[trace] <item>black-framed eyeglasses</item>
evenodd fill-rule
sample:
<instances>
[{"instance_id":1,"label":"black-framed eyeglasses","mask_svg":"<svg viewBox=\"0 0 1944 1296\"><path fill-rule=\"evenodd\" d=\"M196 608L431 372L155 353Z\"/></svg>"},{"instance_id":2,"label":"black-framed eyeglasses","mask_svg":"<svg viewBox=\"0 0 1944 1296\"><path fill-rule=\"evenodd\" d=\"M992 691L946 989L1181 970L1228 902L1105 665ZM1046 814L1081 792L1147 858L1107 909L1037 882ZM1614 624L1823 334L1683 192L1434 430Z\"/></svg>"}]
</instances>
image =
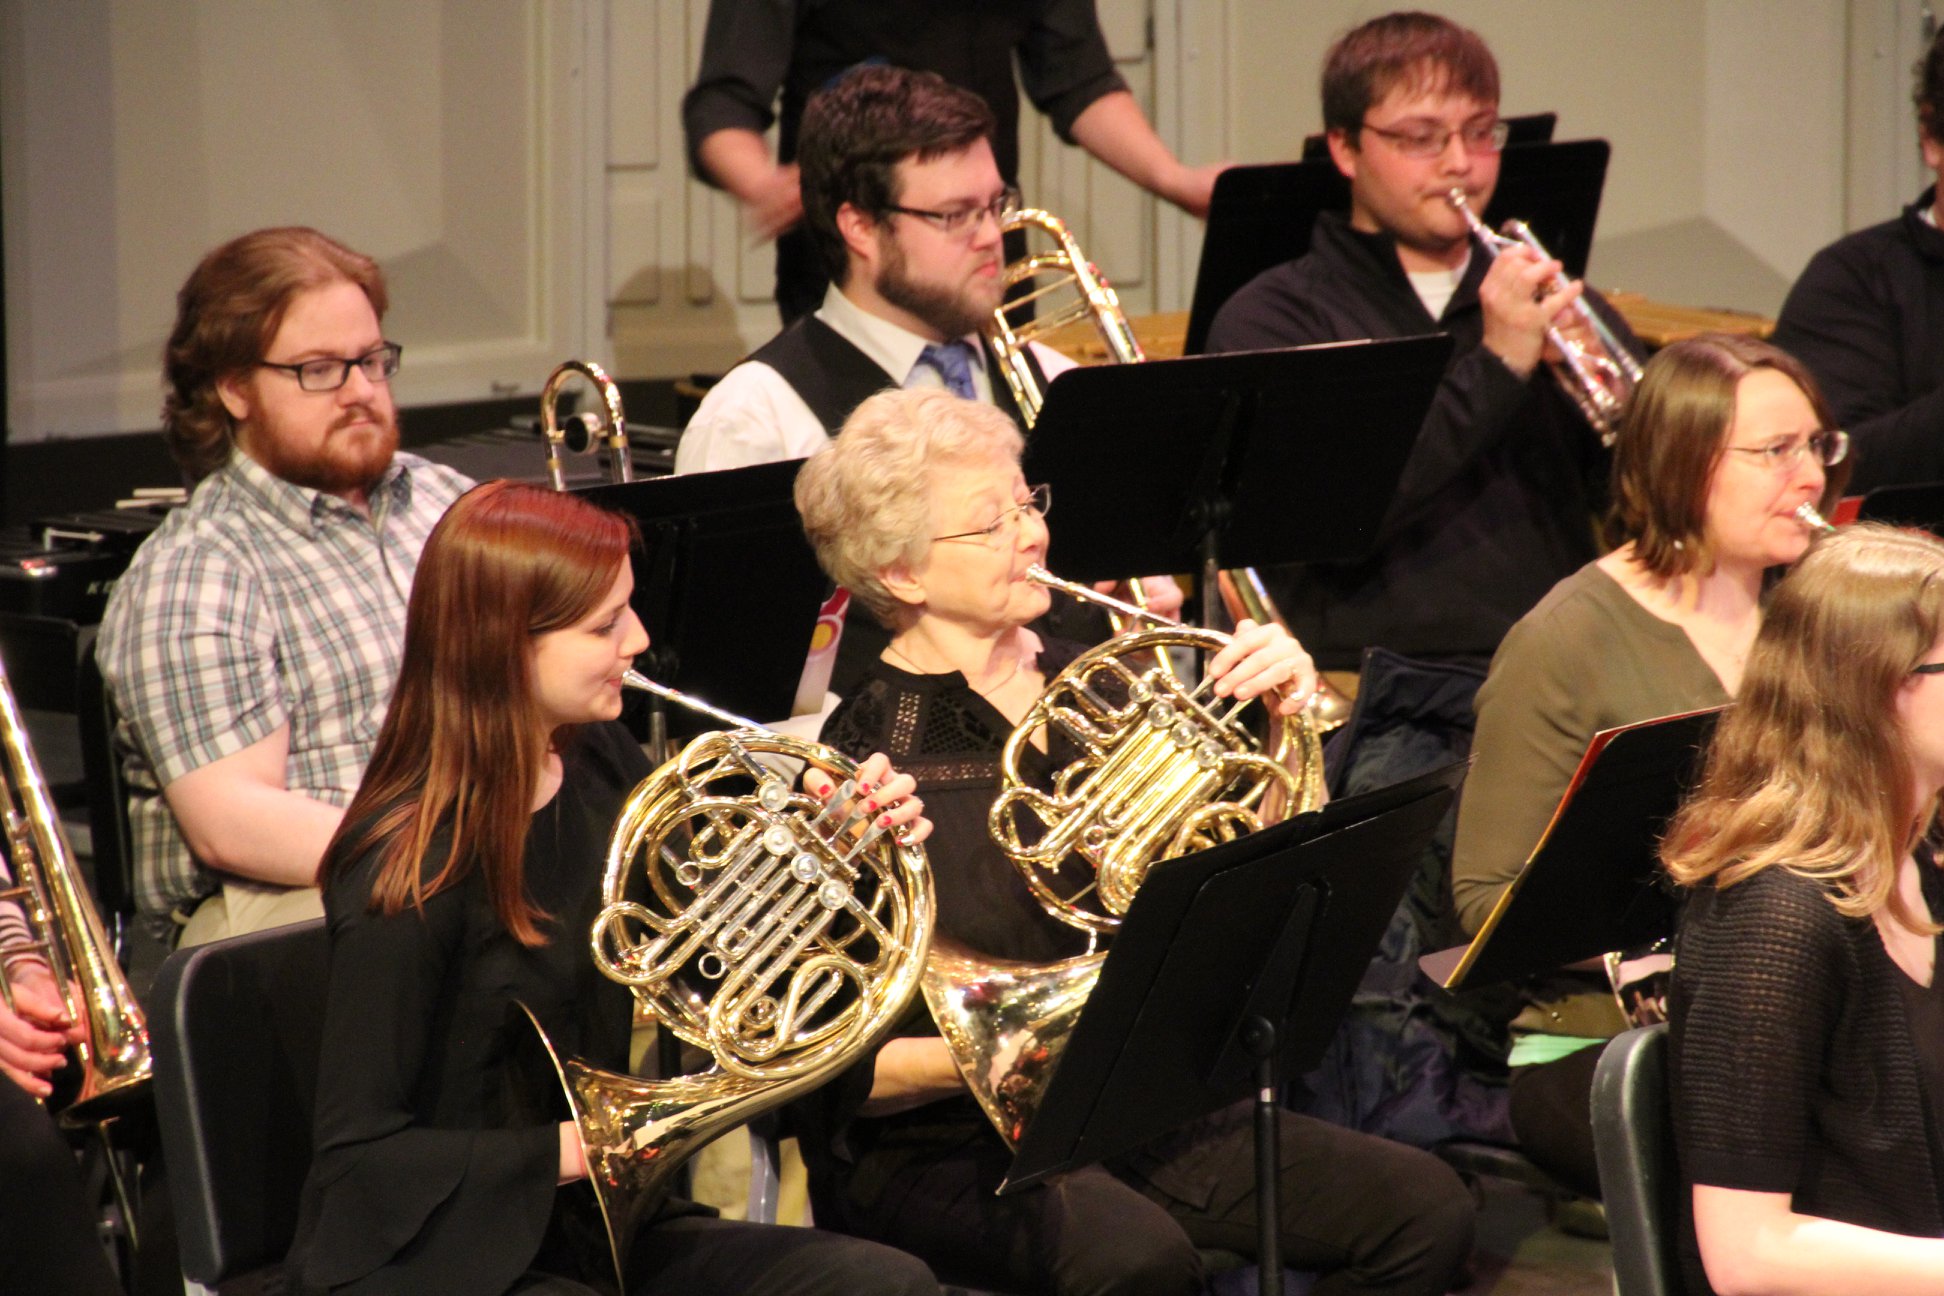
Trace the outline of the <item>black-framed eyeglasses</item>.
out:
<instances>
[{"instance_id":1,"label":"black-framed eyeglasses","mask_svg":"<svg viewBox=\"0 0 1944 1296\"><path fill-rule=\"evenodd\" d=\"M993 522L979 529L930 538L933 543L956 540L976 539L984 541L996 540L1001 534L1016 524L1018 519L1029 511L1042 520L1050 511L1050 485L1042 484L1029 488L1029 500L1002 512Z\"/></svg>"},{"instance_id":2,"label":"black-framed eyeglasses","mask_svg":"<svg viewBox=\"0 0 1944 1296\"><path fill-rule=\"evenodd\" d=\"M1008 187L987 203L966 205L945 210L927 210L887 204L884 211L922 218L946 235L967 235L977 228L979 218L988 214L1000 225L1020 210L1021 194L1016 188Z\"/></svg>"},{"instance_id":3,"label":"black-framed eyeglasses","mask_svg":"<svg viewBox=\"0 0 1944 1296\"><path fill-rule=\"evenodd\" d=\"M1779 440L1766 446L1752 447L1727 446L1728 450L1750 456L1759 465L1778 472L1793 470L1806 454L1813 454L1817 462L1824 466L1834 466L1846 458L1850 444L1849 433L1838 429L1827 429L1806 435Z\"/></svg>"},{"instance_id":4,"label":"black-framed eyeglasses","mask_svg":"<svg viewBox=\"0 0 1944 1296\"><path fill-rule=\"evenodd\" d=\"M387 382L399 371L403 346L387 342L358 357L347 359L332 357L317 358L294 364L260 362L260 367L286 372L295 376L301 389L310 392L328 392L340 389L348 381L352 368L357 368L374 384Z\"/></svg>"},{"instance_id":5,"label":"black-framed eyeglasses","mask_svg":"<svg viewBox=\"0 0 1944 1296\"><path fill-rule=\"evenodd\" d=\"M1920 664L1912 668L1910 673L1918 675L1944 674L1944 662L1933 662Z\"/></svg>"},{"instance_id":6,"label":"black-framed eyeglasses","mask_svg":"<svg viewBox=\"0 0 1944 1296\"><path fill-rule=\"evenodd\" d=\"M1488 121L1473 121L1454 129L1437 125L1402 131L1363 123L1361 128L1389 140L1400 154L1411 158L1428 159L1442 155L1454 134L1460 138L1468 152L1476 154L1496 153L1502 150L1509 137L1510 125L1502 119L1494 118Z\"/></svg>"}]
</instances>

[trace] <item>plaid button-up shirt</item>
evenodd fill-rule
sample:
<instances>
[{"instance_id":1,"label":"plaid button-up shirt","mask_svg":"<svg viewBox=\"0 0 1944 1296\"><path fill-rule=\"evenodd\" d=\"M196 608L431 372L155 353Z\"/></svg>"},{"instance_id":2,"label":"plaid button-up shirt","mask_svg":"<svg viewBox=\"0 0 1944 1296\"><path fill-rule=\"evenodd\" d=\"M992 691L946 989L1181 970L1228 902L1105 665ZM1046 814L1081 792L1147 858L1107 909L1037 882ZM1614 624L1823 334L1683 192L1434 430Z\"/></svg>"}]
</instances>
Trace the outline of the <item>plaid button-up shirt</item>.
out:
<instances>
[{"instance_id":1,"label":"plaid button-up shirt","mask_svg":"<svg viewBox=\"0 0 1944 1296\"><path fill-rule=\"evenodd\" d=\"M100 666L122 718L118 731L127 776L138 904L160 936L172 938L172 911L187 910L220 887L220 877L194 859L159 790L181 776L246 748L287 724L290 728L285 787L339 807L349 804L371 752L400 664L407 599L421 549L435 523L470 482L451 470L402 453L369 494L370 519L333 495L289 484L237 451L141 547L109 600L96 649Z\"/></svg>"}]
</instances>

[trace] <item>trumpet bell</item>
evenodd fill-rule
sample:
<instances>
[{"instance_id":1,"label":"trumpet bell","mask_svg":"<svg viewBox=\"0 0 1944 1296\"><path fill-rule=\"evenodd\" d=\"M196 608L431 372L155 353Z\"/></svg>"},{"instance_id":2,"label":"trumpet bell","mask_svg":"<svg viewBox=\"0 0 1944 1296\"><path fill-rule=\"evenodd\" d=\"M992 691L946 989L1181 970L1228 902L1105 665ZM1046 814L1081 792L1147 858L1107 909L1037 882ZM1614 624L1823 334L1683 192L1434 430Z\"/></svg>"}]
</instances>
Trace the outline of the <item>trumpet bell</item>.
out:
<instances>
[{"instance_id":1,"label":"trumpet bell","mask_svg":"<svg viewBox=\"0 0 1944 1296\"><path fill-rule=\"evenodd\" d=\"M1103 965L1105 953L1088 954L1045 965L984 959L947 940L934 940L921 983L926 1002L967 1086L1009 1146L1015 1147L1036 1112Z\"/></svg>"}]
</instances>

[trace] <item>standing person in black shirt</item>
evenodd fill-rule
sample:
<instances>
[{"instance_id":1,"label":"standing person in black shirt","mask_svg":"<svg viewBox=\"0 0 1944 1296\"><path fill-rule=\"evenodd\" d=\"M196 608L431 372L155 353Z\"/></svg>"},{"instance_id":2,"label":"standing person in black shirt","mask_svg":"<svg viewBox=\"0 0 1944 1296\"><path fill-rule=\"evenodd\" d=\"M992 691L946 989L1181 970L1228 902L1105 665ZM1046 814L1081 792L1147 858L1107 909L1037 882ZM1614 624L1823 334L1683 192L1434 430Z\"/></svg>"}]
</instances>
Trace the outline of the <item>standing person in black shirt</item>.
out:
<instances>
[{"instance_id":1,"label":"standing person in black shirt","mask_svg":"<svg viewBox=\"0 0 1944 1296\"><path fill-rule=\"evenodd\" d=\"M712 0L697 79L683 100L683 121L691 163L698 177L737 196L762 236L778 236L777 302L785 324L818 308L828 273L797 223L802 213L796 170L798 125L809 97L848 68L867 59L938 74L982 97L996 118L993 147L1004 183L1018 187L1020 89L1051 121L1057 133L1141 186L1198 217L1206 214L1218 166L1186 167L1162 143L1114 66L1090 0ZM779 156L772 158L762 133L780 119Z\"/></svg>"},{"instance_id":2,"label":"standing person in black shirt","mask_svg":"<svg viewBox=\"0 0 1944 1296\"><path fill-rule=\"evenodd\" d=\"M1934 1293L1944 1289L1944 983L1938 979L1944 880L1935 860L1944 778L1944 544L1929 536L1865 524L1822 538L1773 592L1735 704L1717 729L1697 793L1670 825L1662 855L1671 876L1691 891L1680 924L1670 1003L1672 1104L1686 1218L1682 1254L1689 1292Z\"/></svg>"},{"instance_id":3,"label":"standing person in black shirt","mask_svg":"<svg viewBox=\"0 0 1944 1296\"><path fill-rule=\"evenodd\" d=\"M1855 487L1944 480L1944 233L1939 230L1939 184L1933 184L1895 219L1846 236L1816 254L1785 299L1772 341L1809 365L1856 445ZM1944 184L1944 33L1940 33L1918 66L1915 93L1920 147L1925 164Z\"/></svg>"},{"instance_id":4,"label":"standing person in black shirt","mask_svg":"<svg viewBox=\"0 0 1944 1296\"><path fill-rule=\"evenodd\" d=\"M612 1285L612 1269L575 1125L518 1116L538 1101L516 1059L530 1029L511 1008L523 1002L561 1054L625 1071L632 1020L631 994L596 971L587 940L600 905L606 842L626 796L651 769L620 725L622 676L649 639L631 608L630 522L570 495L496 481L471 491L452 506L427 541L410 598L400 676L368 769L320 872L332 945L311 1165L289 1267L298 1290L343 1293L585 1293ZM898 1252L819 1231L724 1221L675 1199L660 1205L624 1256L629 1293L936 1296L925 1266ZM894 776L881 756L864 762L857 776L916 841L929 831L907 776Z\"/></svg>"},{"instance_id":5,"label":"standing person in black shirt","mask_svg":"<svg viewBox=\"0 0 1944 1296\"><path fill-rule=\"evenodd\" d=\"M1285 569L1269 578L1283 614L1325 669L1356 668L1363 649L1377 644L1418 657L1462 658L1483 666L1507 629L1558 581L1596 556L1591 520L1602 504L1604 460L1596 435L1543 369L1544 332L1584 289L1556 283L1561 267L1516 248L1491 259L1475 249L1466 225L1445 195L1463 187L1474 211L1484 211L1495 187L1506 128L1498 116L1499 80L1495 60L1477 34L1430 14L1399 13L1372 20L1341 37L1327 54L1321 86L1330 155L1351 184L1351 216L1321 215L1308 254L1252 280L1220 310L1210 331L1209 351L1233 351L1448 332L1457 346L1368 560ZM1624 324L1609 316L1619 336L1632 343Z\"/></svg>"}]
</instances>

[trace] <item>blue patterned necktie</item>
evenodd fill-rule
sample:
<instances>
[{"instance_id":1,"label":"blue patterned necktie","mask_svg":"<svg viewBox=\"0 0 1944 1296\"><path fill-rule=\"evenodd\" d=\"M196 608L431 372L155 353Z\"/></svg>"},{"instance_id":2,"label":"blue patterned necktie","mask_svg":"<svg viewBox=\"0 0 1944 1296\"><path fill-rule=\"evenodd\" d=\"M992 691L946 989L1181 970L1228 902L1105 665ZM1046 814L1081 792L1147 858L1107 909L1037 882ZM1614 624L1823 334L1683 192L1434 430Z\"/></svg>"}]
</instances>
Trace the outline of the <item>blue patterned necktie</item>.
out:
<instances>
[{"instance_id":1,"label":"blue patterned necktie","mask_svg":"<svg viewBox=\"0 0 1944 1296\"><path fill-rule=\"evenodd\" d=\"M976 400L976 390L973 383L971 367L970 347L964 341L952 341L947 343L926 345L920 353L918 364L930 366L940 375L947 390L962 398Z\"/></svg>"}]
</instances>

